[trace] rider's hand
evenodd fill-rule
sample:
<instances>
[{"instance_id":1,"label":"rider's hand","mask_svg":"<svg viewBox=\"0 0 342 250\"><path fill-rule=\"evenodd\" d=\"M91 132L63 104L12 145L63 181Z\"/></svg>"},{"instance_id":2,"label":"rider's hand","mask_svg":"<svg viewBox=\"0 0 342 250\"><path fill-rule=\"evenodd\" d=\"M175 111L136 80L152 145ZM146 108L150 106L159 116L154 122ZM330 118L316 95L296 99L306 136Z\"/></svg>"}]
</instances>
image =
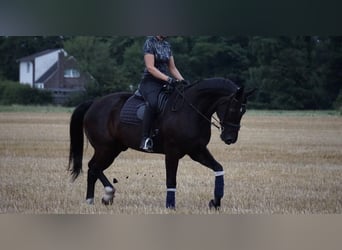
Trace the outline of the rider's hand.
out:
<instances>
[{"instance_id":1,"label":"rider's hand","mask_svg":"<svg viewBox=\"0 0 342 250\"><path fill-rule=\"evenodd\" d=\"M169 84L174 86L178 81L179 83L179 80L177 80L171 77L168 77L167 81Z\"/></svg>"}]
</instances>

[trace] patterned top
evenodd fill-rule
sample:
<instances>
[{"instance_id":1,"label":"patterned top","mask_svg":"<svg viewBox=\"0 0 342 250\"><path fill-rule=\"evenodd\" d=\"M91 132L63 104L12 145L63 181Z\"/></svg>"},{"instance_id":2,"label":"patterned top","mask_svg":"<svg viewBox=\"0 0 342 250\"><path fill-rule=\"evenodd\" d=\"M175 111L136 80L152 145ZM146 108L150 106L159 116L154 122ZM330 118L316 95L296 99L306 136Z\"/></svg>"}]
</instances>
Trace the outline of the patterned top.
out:
<instances>
[{"instance_id":1,"label":"patterned top","mask_svg":"<svg viewBox=\"0 0 342 250\"><path fill-rule=\"evenodd\" d=\"M144 55L147 54L153 54L154 56L154 63L156 68L163 73L169 75L168 66L169 61L172 54L171 47L169 43L164 39L165 40L159 40L155 37L154 36L152 37L148 37L146 41L145 42L143 49ZM143 76L144 78L147 76L153 76L148 72L149 71L145 68Z\"/></svg>"}]
</instances>

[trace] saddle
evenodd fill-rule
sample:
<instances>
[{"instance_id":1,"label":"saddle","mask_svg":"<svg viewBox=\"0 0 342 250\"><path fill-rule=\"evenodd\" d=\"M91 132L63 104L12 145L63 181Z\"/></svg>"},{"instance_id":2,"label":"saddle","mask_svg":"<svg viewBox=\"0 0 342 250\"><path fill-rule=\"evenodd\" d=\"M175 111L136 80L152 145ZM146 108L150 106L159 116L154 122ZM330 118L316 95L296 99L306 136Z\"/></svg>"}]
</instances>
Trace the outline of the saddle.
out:
<instances>
[{"instance_id":1,"label":"saddle","mask_svg":"<svg viewBox=\"0 0 342 250\"><path fill-rule=\"evenodd\" d=\"M129 97L122 108L120 114L120 122L130 124L137 125L141 124L142 120L143 120L145 108L146 106L145 101L138 89L131 97ZM158 96L158 104L157 115L160 115L164 110L166 106L168 99L168 94L163 91L161 91Z\"/></svg>"}]
</instances>

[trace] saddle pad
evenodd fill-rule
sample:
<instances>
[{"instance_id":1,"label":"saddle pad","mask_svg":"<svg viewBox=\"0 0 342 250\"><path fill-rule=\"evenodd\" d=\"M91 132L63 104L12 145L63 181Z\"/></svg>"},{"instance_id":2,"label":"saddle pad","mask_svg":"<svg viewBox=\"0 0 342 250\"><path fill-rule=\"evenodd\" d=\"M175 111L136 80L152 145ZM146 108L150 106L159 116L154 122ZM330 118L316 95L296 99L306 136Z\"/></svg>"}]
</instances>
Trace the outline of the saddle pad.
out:
<instances>
[{"instance_id":1,"label":"saddle pad","mask_svg":"<svg viewBox=\"0 0 342 250\"><path fill-rule=\"evenodd\" d=\"M138 117L137 114L139 108L143 108L144 107L144 103L143 99L134 95L128 99L121 110L120 115L120 121L126 123L133 124L137 124L141 123L141 117Z\"/></svg>"},{"instance_id":2,"label":"saddle pad","mask_svg":"<svg viewBox=\"0 0 342 250\"><path fill-rule=\"evenodd\" d=\"M120 115L120 121L124 123L135 124L133 125L140 124L143 118L145 107L145 103L141 96L138 96L135 94L128 99L121 110ZM158 114L159 114L163 112L166 106L168 99L168 95L163 92L161 92L158 96Z\"/></svg>"}]
</instances>

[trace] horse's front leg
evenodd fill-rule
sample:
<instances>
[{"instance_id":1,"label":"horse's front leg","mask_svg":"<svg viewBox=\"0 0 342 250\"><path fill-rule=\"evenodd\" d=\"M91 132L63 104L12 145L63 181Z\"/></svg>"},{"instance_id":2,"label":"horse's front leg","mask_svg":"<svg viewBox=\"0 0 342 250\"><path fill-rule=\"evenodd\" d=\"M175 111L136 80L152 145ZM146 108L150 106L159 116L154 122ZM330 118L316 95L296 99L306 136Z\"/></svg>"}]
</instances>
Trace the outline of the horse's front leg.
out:
<instances>
[{"instance_id":1,"label":"horse's front leg","mask_svg":"<svg viewBox=\"0 0 342 250\"><path fill-rule=\"evenodd\" d=\"M189 154L189 155L192 159L213 170L215 175L214 200L213 198L209 203L209 206L211 209L214 208L217 210L220 208L221 204L221 199L223 198L224 194L224 173L223 168L213 157L206 147L204 147L204 148L196 150L195 153Z\"/></svg>"},{"instance_id":2,"label":"horse's front leg","mask_svg":"<svg viewBox=\"0 0 342 250\"><path fill-rule=\"evenodd\" d=\"M209 205L210 209L214 208L217 210L220 208L221 204L221 200L224 194L224 172L223 170L219 171L221 170L215 171L214 169L215 173L215 179L214 196L214 200L209 201ZM221 168L223 167L219 164L219 165Z\"/></svg>"},{"instance_id":3,"label":"horse's front leg","mask_svg":"<svg viewBox=\"0 0 342 250\"><path fill-rule=\"evenodd\" d=\"M166 200L166 208L173 209L175 209L175 201L176 185L177 185L176 181L179 158L173 154L166 154L165 160L166 168L166 185L167 189Z\"/></svg>"}]
</instances>

